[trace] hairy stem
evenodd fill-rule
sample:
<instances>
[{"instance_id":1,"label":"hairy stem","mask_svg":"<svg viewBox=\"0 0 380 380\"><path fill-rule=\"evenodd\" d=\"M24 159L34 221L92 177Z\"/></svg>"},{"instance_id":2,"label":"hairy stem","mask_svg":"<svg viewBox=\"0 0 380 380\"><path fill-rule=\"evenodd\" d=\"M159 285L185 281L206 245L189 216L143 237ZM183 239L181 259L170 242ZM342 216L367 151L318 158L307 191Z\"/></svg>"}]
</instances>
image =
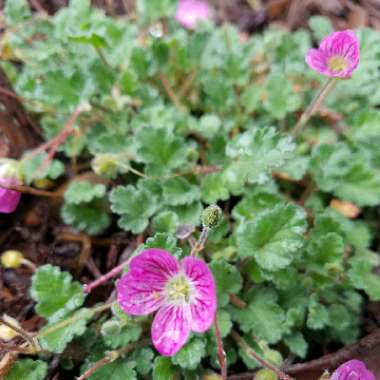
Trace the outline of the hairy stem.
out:
<instances>
[{"instance_id":1,"label":"hairy stem","mask_svg":"<svg viewBox=\"0 0 380 380\"><path fill-rule=\"evenodd\" d=\"M40 349L39 348L34 339L29 333L22 328L15 325L5 320L4 318L0 317L0 323L5 325L16 332L28 342L34 349L38 351Z\"/></svg>"},{"instance_id":2,"label":"hairy stem","mask_svg":"<svg viewBox=\"0 0 380 380\"><path fill-rule=\"evenodd\" d=\"M336 82L336 78L329 78L326 82L320 89L310 104L301 116L298 121L292 132L292 136L296 136L301 129L320 107L323 101L332 89Z\"/></svg>"},{"instance_id":3,"label":"hairy stem","mask_svg":"<svg viewBox=\"0 0 380 380\"><path fill-rule=\"evenodd\" d=\"M215 315L214 324L214 329L215 335L217 342L217 355L221 370L221 374L222 380L227 380L227 367L226 354L223 345L223 343L221 335L217 318L217 315Z\"/></svg>"},{"instance_id":4,"label":"hairy stem","mask_svg":"<svg viewBox=\"0 0 380 380\"><path fill-rule=\"evenodd\" d=\"M248 344L236 331L232 330L230 335L236 342L246 353L249 356L256 360L259 364L275 373L277 377L281 380L296 380L291 377L282 371L278 368L268 362L256 353Z\"/></svg>"},{"instance_id":5,"label":"hairy stem","mask_svg":"<svg viewBox=\"0 0 380 380\"><path fill-rule=\"evenodd\" d=\"M190 256L194 257L203 250L208 237L208 234L210 230L208 227L204 227L198 240L191 250Z\"/></svg>"},{"instance_id":6,"label":"hairy stem","mask_svg":"<svg viewBox=\"0 0 380 380\"><path fill-rule=\"evenodd\" d=\"M77 314L74 314L73 316L58 323L54 325L53 325L44 331L43 331L38 334L38 338L44 337L50 334L55 331L64 327L76 320L78 318ZM112 307L114 303L115 302L111 302L111 303L104 304L93 308L91 310L94 314L102 312Z\"/></svg>"}]
</instances>

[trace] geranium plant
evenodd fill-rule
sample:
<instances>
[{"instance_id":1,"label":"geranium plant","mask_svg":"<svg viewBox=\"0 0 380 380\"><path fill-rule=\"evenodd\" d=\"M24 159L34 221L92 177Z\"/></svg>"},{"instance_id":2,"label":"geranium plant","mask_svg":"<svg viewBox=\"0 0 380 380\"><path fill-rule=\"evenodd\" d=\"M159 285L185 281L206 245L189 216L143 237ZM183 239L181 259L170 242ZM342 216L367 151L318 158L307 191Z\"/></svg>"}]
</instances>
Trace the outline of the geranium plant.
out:
<instances>
[{"instance_id":1,"label":"geranium plant","mask_svg":"<svg viewBox=\"0 0 380 380\"><path fill-rule=\"evenodd\" d=\"M380 301L380 279L374 270L380 263L376 247L380 225L376 206L380 203L379 112L380 48L378 31L367 29L335 31L325 18L312 17L308 28L292 32L270 27L248 39L241 38L239 30L230 24L217 25L214 10L203 1L139 0L128 20L109 16L85 0L74 0L51 16L32 13L26 0L7 0L4 9L5 29L1 37L1 66L27 111L37 119L45 141L13 162L17 167L17 176L0 173L0 211L6 214L7 233L0 238L3 270L30 277L25 304L34 306L19 318L8 308L0 319L0 350L8 353L0 373L7 380L42 380L58 374L69 378L127 380L144 379L167 380L234 375L249 371L258 375L289 379L286 369L321 352L356 342L366 331L360 321L368 300ZM331 380L354 378L372 380L370 370L356 360L331 371ZM4 286L13 286L5 275Z\"/></svg>"}]
</instances>

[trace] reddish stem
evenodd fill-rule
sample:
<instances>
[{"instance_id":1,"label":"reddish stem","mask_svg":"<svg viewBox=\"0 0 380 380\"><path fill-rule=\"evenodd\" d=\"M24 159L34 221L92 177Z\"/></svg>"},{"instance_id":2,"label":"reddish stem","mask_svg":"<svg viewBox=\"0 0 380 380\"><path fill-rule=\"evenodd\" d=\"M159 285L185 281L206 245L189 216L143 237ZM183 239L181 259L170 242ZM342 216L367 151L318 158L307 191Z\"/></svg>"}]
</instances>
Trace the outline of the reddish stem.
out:
<instances>
[{"instance_id":1,"label":"reddish stem","mask_svg":"<svg viewBox=\"0 0 380 380\"><path fill-rule=\"evenodd\" d=\"M132 258L130 258L120 264L107 273L103 275L99 278L89 284L84 285L84 292L89 294L95 288L106 282L112 278L116 276L123 271L123 270L129 263L131 259Z\"/></svg>"},{"instance_id":2,"label":"reddish stem","mask_svg":"<svg viewBox=\"0 0 380 380\"><path fill-rule=\"evenodd\" d=\"M215 335L217 342L217 355L221 370L221 375L223 380L227 380L227 368L226 355L224 350L223 343L218 323L217 316L215 316L214 323L214 329Z\"/></svg>"}]
</instances>

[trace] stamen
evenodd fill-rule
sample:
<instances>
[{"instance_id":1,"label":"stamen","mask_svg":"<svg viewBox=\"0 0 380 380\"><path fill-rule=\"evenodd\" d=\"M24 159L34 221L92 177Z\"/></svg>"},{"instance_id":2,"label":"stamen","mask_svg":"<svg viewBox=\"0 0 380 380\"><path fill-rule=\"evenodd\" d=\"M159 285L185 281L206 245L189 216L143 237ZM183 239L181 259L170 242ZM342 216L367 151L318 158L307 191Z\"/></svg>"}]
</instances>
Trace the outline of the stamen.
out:
<instances>
[{"instance_id":1,"label":"stamen","mask_svg":"<svg viewBox=\"0 0 380 380\"><path fill-rule=\"evenodd\" d=\"M189 279L182 275L180 275L173 278L167 283L165 291L166 297L169 302L176 304L180 304L189 303L193 292L193 286Z\"/></svg>"},{"instance_id":2,"label":"stamen","mask_svg":"<svg viewBox=\"0 0 380 380\"><path fill-rule=\"evenodd\" d=\"M334 56L330 58L329 59L327 65L329 69L335 72L338 72L343 70L347 68L348 67L348 63L346 59L344 57L338 56Z\"/></svg>"}]
</instances>

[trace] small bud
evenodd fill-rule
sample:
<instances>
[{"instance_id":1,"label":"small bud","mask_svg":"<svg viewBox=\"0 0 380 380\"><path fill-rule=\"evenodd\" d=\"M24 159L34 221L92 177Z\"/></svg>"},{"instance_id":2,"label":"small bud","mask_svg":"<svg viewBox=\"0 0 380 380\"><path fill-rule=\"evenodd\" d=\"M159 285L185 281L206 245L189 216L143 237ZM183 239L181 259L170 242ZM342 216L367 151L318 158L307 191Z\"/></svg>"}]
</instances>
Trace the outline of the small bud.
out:
<instances>
[{"instance_id":1,"label":"small bud","mask_svg":"<svg viewBox=\"0 0 380 380\"><path fill-rule=\"evenodd\" d=\"M205 374L202 378L202 380L222 380L222 377L219 375L215 373L207 373L209 374Z\"/></svg>"},{"instance_id":2,"label":"small bud","mask_svg":"<svg viewBox=\"0 0 380 380\"><path fill-rule=\"evenodd\" d=\"M5 341L9 341L15 338L18 334L15 330L8 326L4 324L0 323L0 339L4 340ZM3 319L10 324L15 326L16 327L20 327L20 326L17 320L11 317L4 313L3 318Z\"/></svg>"},{"instance_id":3,"label":"small bud","mask_svg":"<svg viewBox=\"0 0 380 380\"><path fill-rule=\"evenodd\" d=\"M255 373L255 380L276 380L278 379L275 373L272 371L268 369L261 369Z\"/></svg>"},{"instance_id":4,"label":"small bud","mask_svg":"<svg viewBox=\"0 0 380 380\"><path fill-rule=\"evenodd\" d=\"M33 182L36 188L44 190L51 189L55 184L54 182L46 178L42 178L38 179L35 179Z\"/></svg>"},{"instance_id":5,"label":"small bud","mask_svg":"<svg viewBox=\"0 0 380 380\"><path fill-rule=\"evenodd\" d=\"M93 159L91 165L93 170L97 175L108 178L114 178L117 176L118 170L118 159L115 155L109 154L97 154Z\"/></svg>"},{"instance_id":6,"label":"small bud","mask_svg":"<svg viewBox=\"0 0 380 380\"><path fill-rule=\"evenodd\" d=\"M102 336L111 336L120 333L121 329L121 325L118 321L110 320L105 322L104 322L101 327L101 332Z\"/></svg>"},{"instance_id":7,"label":"small bud","mask_svg":"<svg viewBox=\"0 0 380 380\"><path fill-rule=\"evenodd\" d=\"M271 363L277 366L281 366L283 363L283 359L281 355L278 351L270 349L269 350L265 352L265 358Z\"/></svg>"},{"instance_id":8,"label":"small bud","mask_svg":"<svg viewBox=\"0 0 380 380\"><path fill-rule=\"evenodd\" d=\"M222 216L222 211L219 206L215 205L211 205L204 209L202 216L202 222L203 226L209 228L213 228L217 226Z\"/></svg>"},{"instance_id":9,"label":"small bud","mask_svg":"<svg viewBox=\"0 0 380 380\"><path fill-rule=\"evenodd\" d=\"M22 253L20 251L14 250L9 250L4 252L1 256L0 260L3 267L7 269L16 269L18 268L22 265L24 257Z\"/></svg>"}]
</instances>

